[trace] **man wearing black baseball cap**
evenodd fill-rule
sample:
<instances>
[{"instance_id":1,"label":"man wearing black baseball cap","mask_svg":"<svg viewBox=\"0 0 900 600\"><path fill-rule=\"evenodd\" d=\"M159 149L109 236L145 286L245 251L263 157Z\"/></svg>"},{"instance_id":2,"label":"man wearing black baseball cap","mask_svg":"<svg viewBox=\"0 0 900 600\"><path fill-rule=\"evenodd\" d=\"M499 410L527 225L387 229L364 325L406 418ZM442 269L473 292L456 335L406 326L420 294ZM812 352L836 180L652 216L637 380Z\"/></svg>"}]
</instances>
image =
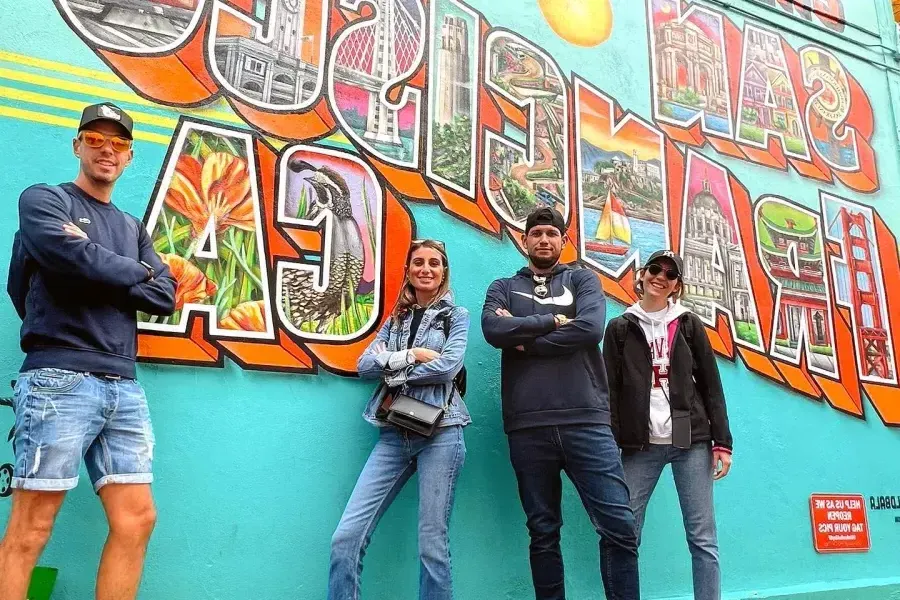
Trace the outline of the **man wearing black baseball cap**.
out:
<instances>
[{"instance_id":1,"label":"man wearing black baseball cap","mask_svg":"<svg viewBox=\"0 0 900 600\"><path fill-rule=\"evenodd\" d=\"M562 523L560 472L564 470L574 484L600 537L600 566L607 599L614 600L637 600L639 596L637 545L635 524L618 450L611 430L606 368L598 347L605 327L605 297L597 277L590 270L573 268L558 262L567 240L563 216L553 208L539 207L527 216L523 241L530 263L513 277L495 280L488 289L482 313L482 327L486 341L501 351L501 385L503 420L530 537L530 563L537 600L564 600L565 594L560 537Z\"/></svg>"},{"instance_id":2,"label":"man wearing black baseball cap","mask_svg":"<svg viewBox=\"0 0 900 600\"><path fill-rule=\"evenodd\" d=\"M12 508L0 549L0 599L24 600L32 570L44 548L66 491L77 486L82 456L94 488L104 506L110 528L99 569L96 590L97 598L136 598L145 552L156 517L150 488L154 440L144 391L135 379L137 311L166 316L174 312L175 281L154 250L143 222L113 206L110 199L116 182L132 159L133 120L126 112L109 102L85 107L72 148L81 168L74 182L57 185L37 184L26 189L19 198L19 229L14 238L7 290L22 321L20 345L26 356L15 389L15 459Z\"/></svg>"},{"instance_id":3,"label":"man wearing black baseball cap","mask_svg":"<svg viewBox=\"0 0 900 600\"><path fill-rule=\"evenodd\" d=\"M122 135L129 140L133 140L133 120L127 113L117 106L109 102L87 106L83 111L78 130L80 132L86 129L91 129L89 125L102 122L111 123L119 126Z\"/></svg>"}]
</instances>

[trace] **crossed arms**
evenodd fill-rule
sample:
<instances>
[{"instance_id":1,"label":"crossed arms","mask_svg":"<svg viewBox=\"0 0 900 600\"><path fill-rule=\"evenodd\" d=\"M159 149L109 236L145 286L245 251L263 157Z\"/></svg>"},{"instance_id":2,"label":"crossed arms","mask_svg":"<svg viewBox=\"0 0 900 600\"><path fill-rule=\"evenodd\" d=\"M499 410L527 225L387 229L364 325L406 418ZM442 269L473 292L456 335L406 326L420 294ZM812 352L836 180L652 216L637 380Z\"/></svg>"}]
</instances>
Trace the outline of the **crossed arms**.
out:
<instances>
[{"instance_id":1,"label":"crossed arms","mask_svg":"<svg viewBox=\"0 0 900 600\"><path fill-rule=\"evenodd\" d=\"M451 382L463 366L470 320L468 310L458 305L452 309L449 335L440 353L423 348L413 348L414 362L410 363L408 359L409 352L405 350L391 351L387 349L392 321L388 320L381 328L373 341L360 357L357 364L358 375L362 378L382 378L389 387L399 386L405 383L420 385L431 385Z\"/></svg>"},{"instance_id":2,"label":"crossed arms","mask_svg":"<svg viewBox=\"0 0 900 600\"><path fill-rule=\"evenodd\" d=\"M486 341L494 347L502 349L515 349L534 356L568 355L591 345L597 345L602 338L605 321L605 296L595 275L587 271L577 271L572 278L574 289L576 317L558 324L558 318L551 314L541 314L524 317L511 316L507 300L506 280L495 280L488 289L482 312L482 329Z\"/></svg>"},{"instance_id":3,"label":"crossed arms","mask_svg":"<svg viewBox=\"0 0 900 600\"><path fill-rule=\"evenodd\" d=\"M21 195L19 203L20 233L23 246L41 269L60 275L68 275L123 291L129 308L159 315L173 314L175 302L175 281L166 265L159 258L143 225L137 224L138 234L139 260L120 255L90 240L82 230L72 223L62 198L45 187L31 187ZM148 270L140 261L145 262L153 267L155 276L148 280Z\"/></svg>"}]
</instances>

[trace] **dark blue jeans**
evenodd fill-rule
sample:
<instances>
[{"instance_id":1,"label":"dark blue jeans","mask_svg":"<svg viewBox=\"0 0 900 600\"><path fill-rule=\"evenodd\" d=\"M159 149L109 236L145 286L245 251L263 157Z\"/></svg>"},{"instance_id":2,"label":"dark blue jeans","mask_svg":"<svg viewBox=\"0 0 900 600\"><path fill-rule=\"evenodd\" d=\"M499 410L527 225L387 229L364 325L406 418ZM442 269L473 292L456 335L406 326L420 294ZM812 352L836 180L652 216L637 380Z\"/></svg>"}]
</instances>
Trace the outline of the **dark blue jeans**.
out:
<instances>
[{"instance_id":1,"label":"dark blue jeans","mask_svg":"<svg viewBox=\"0 0 900 600\"><path fill-rule=\"evenodd\" d=\"M639 600L639 585L637 540L634 515L629 505L629 494L618 449L609 426L603 425L537 427L510 432L508 436L511 461L517 477L520 497L526 515L530 539L530 560L536 600L565 600L563 559L560 547L562 481L560 473L564 470L575 487L600 538L600 569L607 600Z\"/></svg>"}]
</instances>

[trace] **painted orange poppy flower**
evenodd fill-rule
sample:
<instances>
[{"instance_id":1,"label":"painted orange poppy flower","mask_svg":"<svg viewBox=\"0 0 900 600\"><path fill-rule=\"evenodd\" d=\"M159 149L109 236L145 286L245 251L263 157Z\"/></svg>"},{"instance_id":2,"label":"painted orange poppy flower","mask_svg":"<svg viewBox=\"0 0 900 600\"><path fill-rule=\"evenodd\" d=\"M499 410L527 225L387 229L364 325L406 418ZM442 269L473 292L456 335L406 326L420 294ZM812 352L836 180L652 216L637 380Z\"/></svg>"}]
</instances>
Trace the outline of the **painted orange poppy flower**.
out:
<instances>
[{"instance_id":1,"label":"painted orange poppy flower","mask_svg":"<svg viewBox=\"0 0 900 600\"><path fill-rule=\"evenodd\" d=\"M169 268L176 281L176 310L181 310L186 303L200 303L209 298L213 298L218 290L215 282L207 278L205 274L196 266L182 257L175 254L160 254L161 259Z\"/></svg>"},{"instance_id":2,"label":"painted orange poppy flower","mask_svg":"<svg viewBox=\"0 0 900 600\"><path fill-rule=\"evenodd\" d=\"M232 226L248 231L254 231L255 225L249 175L246 161L227 153L217 152L209 155L202 163L191 155L180 155L165 198L166 205L187 218L191 223L193 236L197 237L204 232L210 220L214 220L216 234Z\"/></svg>"},{"instance_id":3,"label":"painted orange poppy flower","mask_svg":"<svg viewBox=\"0 0 900 600\"><path fill-rule=\"evenodd\" d=\"M240 304L233 309L220 321L219 326L225 329L249 331L257 331L261 332L266 330L265 313L264 301L248 301Z\"/></svg>"}]
</instances>

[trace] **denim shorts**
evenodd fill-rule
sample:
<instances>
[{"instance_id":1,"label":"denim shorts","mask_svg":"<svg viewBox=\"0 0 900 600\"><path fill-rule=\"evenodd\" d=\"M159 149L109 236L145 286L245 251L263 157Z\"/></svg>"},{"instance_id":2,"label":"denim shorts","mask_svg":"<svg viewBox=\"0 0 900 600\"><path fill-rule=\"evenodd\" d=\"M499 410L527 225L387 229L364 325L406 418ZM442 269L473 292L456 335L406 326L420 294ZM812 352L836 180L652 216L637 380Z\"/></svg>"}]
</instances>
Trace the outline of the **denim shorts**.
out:
<instances>
[{"instance_id":1,"label":"denim shorts","mask_svg":"<svg viewBox=\"0 0 900 600\"><path fill-rule=\"evenodd\" d=\"M82 456L95 492L108 483L143 484L152 482L152 462L155 439L153 434L146 397L140 383L130 379L113 379L60 369L42 368L20 373L16 384L14 397L15 425L13 444L15 459L12 487L25 490L62 491L77 487Z\"/></svg>"}]
</instances>

